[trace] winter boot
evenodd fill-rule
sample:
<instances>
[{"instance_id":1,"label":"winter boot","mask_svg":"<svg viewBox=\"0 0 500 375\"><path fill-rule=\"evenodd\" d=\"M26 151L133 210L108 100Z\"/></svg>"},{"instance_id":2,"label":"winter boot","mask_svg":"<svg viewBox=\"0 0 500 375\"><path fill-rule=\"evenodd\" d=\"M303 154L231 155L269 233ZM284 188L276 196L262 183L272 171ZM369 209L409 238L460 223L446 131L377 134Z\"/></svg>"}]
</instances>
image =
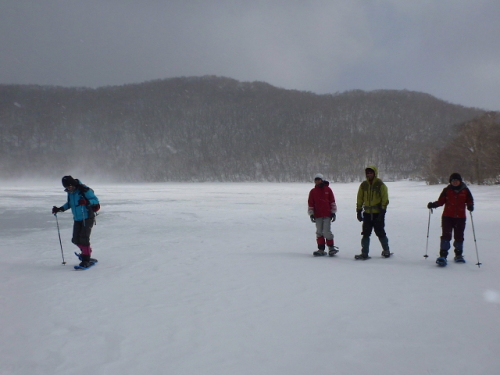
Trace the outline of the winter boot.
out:
<instances>
[{"instance_id":1,"label":"winter boot","mask_svg":"<svg viewBox=\"0 0 500 375\"><path fill-rule=\"evenodd\" d=\"M370 237L368 236L363 236L361 240L362 252L368 254L370 245Z\"/></svg>"},{"instance_id":2,"label":"winter boot","mask_svg":"<svg viewBox=\"0 0 500 375\"><path fill-rule=\"evenodd\" d=\"M361 244L362 248L361 250L361 254L357 255L355 255L355 259L359 260L363 260L370 259L370 257L368 255L369 252L370 238L369 236L363 236L361 240Z\"/></svg>"},{"instance_id":3,"label":"winter boot","mask_svg":"<svg viewBox=\"0 0 500 375\"><path fill-rule=\"evenodd\" d=\"M464 242L462 241L456 241L456 239L453 243L454 251L456 256L461 256L463 252L463 248Z\"/></svg>"},{"instance_id":4,"label":"winter boot","mask_svg":"<svg viewBox=\"0 0 500 375\"><path fill-rule=\"evenodd\" d=\"M391 256L391 253L389 249L389 240L387 236L383 236L385 237L379 237L379 240L383 249L382 253L381 254L383 257L388 258Z\"/></svg>"},{"instance_id":5,"label":"winter boot","mask_svg":"<svg viewBox=\"0 0 500 375\"><path fill-rule=\"evenodd\" d=\"M362 252L361 254L355 255L355 259L358 260L366 260L372 258L367 254L369 253Z\"/></svg>"},{"instance_id":6,"label":"winter boot","mask_svg":"<svg viewBox=\"0 0 500 375\"><path fill-rule=\"evenodd\" d=\"M447 258L449 250L451 247L450 241L441 238L440 247L440 257L442 257Z\"/></svg>"},{"instance_id":7,"label":"winter boot","mask_svg":"<svg viewBox=\"0 0 500 375\"><path fill-rule=\"evenodd\" d=\"M381 254L383 257L388 258L392 255L391 254L390 250L383 250Z\"/></svg>"},{"instance_id":8,"label":"winter boot","mask_svg":"<svg viewBox=\"0 0 500 375\"><path fill-rule=\"evenodd\" d=\"M436 264L437 264L442 267L446 266L447 264L447 258L445 257L439 257L438 259L437 257Z\"/></svg>"},{"instance_id":9,"label":"winter boot","mask_svg":"<svg viewBox=\"0 0 500 375\"><path fill-rule=\"evenodd\" d=\"M323 244L318 244L318 250L314 252L313 253L314 256L324 256L328 254L325 251L325 245Z\"/></svg>"},{"instance_id":10,"label":"winter boot","mask_svg":"<svg viewBox=\"0 0 500 375\"><path fill-rule=\"evenodd\" d=\"M454 241L454 252L455 254L454 261L458 263L465 263L465 259L463 257L463 241Z\"/></svg>"},{"instance_id":11,"label":"winter boot","mask_svg":"<svg viewBox=\"0 0 500 375\"><path fill-rule=\"evenodd\" d=\"M83 254L75 252L75 254L79 259L81 261L83 260L82 257ZM92 263L97 263L98 261L98 260L94 258L90 258L89 262L90 261Z\"/></svg>"},{"instance_id":12,"label":"winter boot","mask_svg":"<svg viewBox=\"0 0 500 375\"><path fill-rule=\"evenodd\" d=\"M90 261L90 255L86 255L82 254L81 256L81 260L82 260L79 266L84 268L88 268L92 265L95 264Z\"/></svg>"},{"instance_id":13,"label":"winter boot","mask_svg":"<svg viewBox=\"0 0 500 375\"><path fill-rule=\"evenodd\" d=\"M333 246L329 246L329 250L328 255L331 257L338 253L339 252L338 247L331 245Z\"/></svg>"}]
</instances>

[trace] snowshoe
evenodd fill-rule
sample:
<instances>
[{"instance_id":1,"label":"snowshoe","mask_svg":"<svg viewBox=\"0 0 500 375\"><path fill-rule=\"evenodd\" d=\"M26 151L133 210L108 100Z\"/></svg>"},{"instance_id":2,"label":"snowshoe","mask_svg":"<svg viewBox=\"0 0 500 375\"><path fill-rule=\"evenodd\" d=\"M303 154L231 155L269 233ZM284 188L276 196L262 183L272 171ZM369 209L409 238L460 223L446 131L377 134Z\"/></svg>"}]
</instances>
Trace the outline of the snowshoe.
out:
<instances>
[{"instance_id":1,"label":"snowshoe","mask_svg":"<svg viewBox=\"0 0 500 375\"><path fill-rule=\"evenodd\" d=\"M367 255L369 254L360 253L362 254L355 255L354 259L355 258L357 260L364 260L371 259L371 257Z\"/></svg>"},{"instance_id":2,"label":"snowshoe","mask_svg":"<svg viewBox=\"0 0 500 375\"><path fill-rule=\"evenodd\" d=\"M76 270L86 270L96 265L96 263L90 262L81 262L79 265L75 265L74 268Z\"/></svg>"},{"instance_id":3,"label":"snowshoe","mask_svg":"<svg viewBox=\"0 0 500 375\"><path fill-rule=\"evenodd\" d=\"M437 257L436 264L437 264L442 267L446 266L447 264L447 259L443 257L439 257L438 259Z\"/></svg>"},{"instance_id":4,"label":"snowshoe","mask_svg":"<svg viewBox=\"0 0 500 375\"><path fill-rule=\"evenodd\" d=\"M458 263L466 263L465 259L461 256L455 256L454 259L455 262Z\"/></svg>"},{"instance_id":5,"label":"snowshoe","mask_svg":"<svg viewBox=\"0 0 500 375\"><path fill-rule=\"evenodd\" d=\"M317 256L324 256L328 254L324 251L326 250L319 249L321 250L318 250L314 252L313 251L313 255L316 257Z\"/></svg>"},{"instance_id":6,"label":"snowshoe","mask_svg":"<svg viewBox=\"0 0 500 375\"><path fill-rule=\"evenodd\" d=\"M329 247L329 251L328 254L331 258L332 257L339 252L339 251L338 247L334 246L330 246L332 247Z\"/></svg>"}]
</instances>

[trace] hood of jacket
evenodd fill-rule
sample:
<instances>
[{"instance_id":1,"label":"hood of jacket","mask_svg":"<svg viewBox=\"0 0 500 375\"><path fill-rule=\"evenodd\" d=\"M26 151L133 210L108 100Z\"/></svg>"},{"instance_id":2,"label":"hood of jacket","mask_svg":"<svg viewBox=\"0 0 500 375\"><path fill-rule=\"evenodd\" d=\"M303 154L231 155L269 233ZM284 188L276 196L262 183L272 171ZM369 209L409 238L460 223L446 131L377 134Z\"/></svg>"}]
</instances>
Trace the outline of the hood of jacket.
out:
<instances>
[{"instance_id":1,"label":"hood of jacket","mask_svg":"<svg viewBox=\"0 0 500 375\"><path fill-rule=\"evenodd\" d=\"M367 166L365 169L366 172L366 169L372 169L375 173L374 180L378 178L378 168L375 166ZM365 179L368 180L368 178ZM366 174L365 175L366 177Z\"/></svg>"},{"instance_id":2,"label":"hood of jacket","mask_svg":"<svg viewBox=\"0 0 500 375\"><path fill-rule=\"evenodd\" d=\"M315 188L321 188L326 186L327 188L329 185L329 181L325 180L322 180L322 183L318 185L315 185Z\"/></svg>"},{"instance_id":3,"label":"hood of jacket","mask_svg":"<svg viewBox=\"0 0 500 375\"><path fill-rule=\"evenodd\" d=\"M451 184L448 185L448 188L458 193L459 192L464 189L468 187L467 186L464 182L461 182L461 184L457 186L456 187Z\"/></svg>"}]
</instances>

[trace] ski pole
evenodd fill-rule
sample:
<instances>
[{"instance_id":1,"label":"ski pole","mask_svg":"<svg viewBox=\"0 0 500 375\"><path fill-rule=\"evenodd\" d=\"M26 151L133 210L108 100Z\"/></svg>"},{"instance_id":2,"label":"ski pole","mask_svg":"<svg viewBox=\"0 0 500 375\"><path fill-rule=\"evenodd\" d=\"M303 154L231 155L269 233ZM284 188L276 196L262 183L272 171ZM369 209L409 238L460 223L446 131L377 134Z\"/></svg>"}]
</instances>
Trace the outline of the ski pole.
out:
<instances>
[{"instance_id":1,"label":"ski pole","mask_svg":"<svg viewBox=\"0 0 500 375\"><path fill-rule=\"evenodd\" d=\"M427 259L428 257L427 252L428 254L428 245L429 237L430 221L431 215L433 211L431 207L429 210L428 224L427 233L426 247L426 251L424 257L425 258Z\"/></svg>"},{"instance_id":2,"label":"ski pole","mask_svg":"<svg viewBox=\"0 0 500 375\"><path fill-rule=\"evenodd\" d=\"M469 215L470 214L472 228L474 241L475 245L476 254L477 258L477 262L476 265L480 268L481 263L479 261L478 251L476 238L474 225L473 220L472 212L469 211Z\"/></svg>"},{"instance_id":3,"label":"ski pole","mask_svg":"<svg viewBox=\"0 0 500 375\"><path fill-rule=\"evenodd\" d=\"M62 244L60 233L60 230L58 222L57 213L54 214L56 221L58 233L60 245L62 258L62 264L65 265L66 263L64 259L63 249Z\"/></svg>"}]
</instances>

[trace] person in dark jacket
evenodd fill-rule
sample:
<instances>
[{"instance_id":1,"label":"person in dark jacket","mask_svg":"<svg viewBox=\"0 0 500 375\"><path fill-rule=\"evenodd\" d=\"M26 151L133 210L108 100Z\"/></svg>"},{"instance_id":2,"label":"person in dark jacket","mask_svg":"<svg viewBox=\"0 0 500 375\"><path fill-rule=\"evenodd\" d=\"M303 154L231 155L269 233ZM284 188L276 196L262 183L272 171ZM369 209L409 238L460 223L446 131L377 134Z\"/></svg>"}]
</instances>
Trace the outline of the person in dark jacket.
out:
<instances>
[{"instance_id":1,"label":"person in dark jacket","mask_svg":"<svg viewBox=\"0 0 500 375\"><path fill-rule=\"evenodd\" d=\"M98 205L99 201L92 189L83 184L80 180L75 179L71 176L64 176L62 179L62 184L67 194L67 202L60 207L53 206L52 213L56 214L59 212L63 212L71 208L74 220L72 242L80 249L81 253L79 257L81 260L80 266L86 268L90 267L90 263L95 263L96 259L91 258L92 249L90 243L90 239L91 231L95 221L95 214L91 207L93 205Z\"/></svg>"},{"instance_id":2,"label":"person in dark jacket","mask_svg":"<svg viewBox=\"0 0 500 375\"><path fill-rule=\"evenodd\" d=\"M331 222L336 221L336 216L337 208L333 192L329 186L329 182L325 180L322 174L317 174L314 179L315 187L310 191L308 199L308 214L312 222L316 224L316 239L318 250L313 253L314 256L322 256L326 255L325 248L325 243L329 250L328 255L333 256L339 251L334 245L334 237L331 228Z\"/></svg>"},{"instance_id":3,"label":"person in dark jacket","mask_svg":"<svg viewBox=\"0 0 500 375\"><path fill-rule=\"evenodd\" d=\"M448 252L451 247L452 232L454 235L454 241L453 243L455 256L454 259L457 262L465 262L463 255L464 232L466 224L466 207L471 213L474 209L474 199L469 189L462 179L460 173L452 173L449 179L449 185L443 189L437 201L428 203L427 208L432 209L445 205L442 216L442 233L440 245L440 252L439 257L435 262L441 265L446 265L447 261Z\"/></svg>"}]
</instances>

